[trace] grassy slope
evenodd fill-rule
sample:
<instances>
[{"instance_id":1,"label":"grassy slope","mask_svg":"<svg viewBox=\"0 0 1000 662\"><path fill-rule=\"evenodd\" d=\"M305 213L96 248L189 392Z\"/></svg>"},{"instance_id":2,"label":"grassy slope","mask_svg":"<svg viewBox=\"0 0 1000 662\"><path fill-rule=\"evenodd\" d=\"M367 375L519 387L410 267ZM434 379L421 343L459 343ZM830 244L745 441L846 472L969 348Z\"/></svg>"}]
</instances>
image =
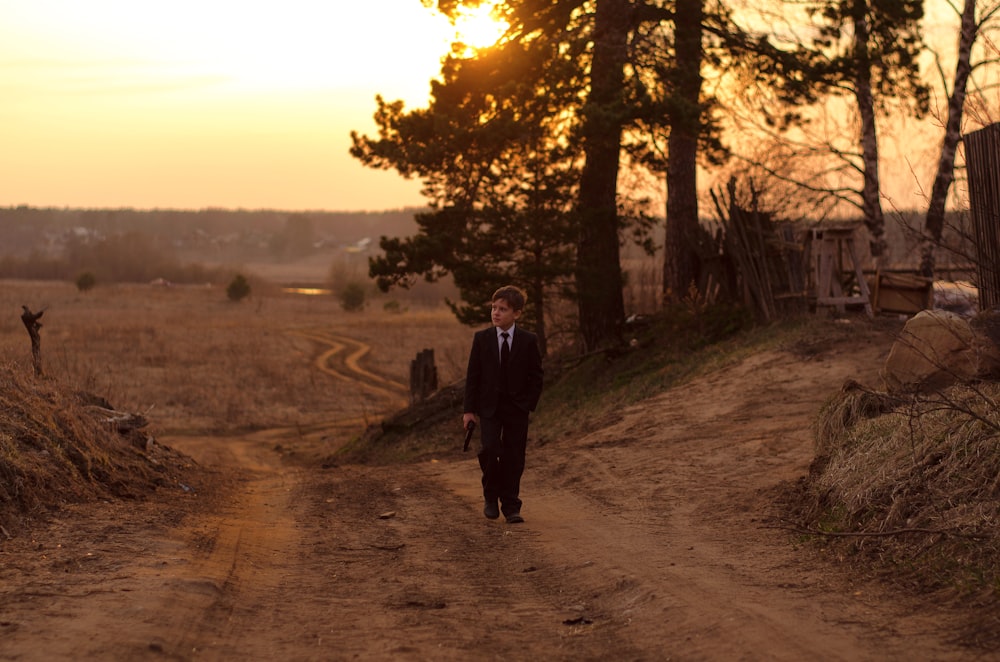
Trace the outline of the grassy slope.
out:
<instances>
[{"instance_id":1,"label":"grassy slope","mask_svg":"<svg viewBox=\"0 0 1000 662\"><path fill-rule=\"evenodd\" d=\"M694 376L718 368L760 349L796 342L816 334L818 324L824 328L823 333L839 333L838 329L813 317L794 319L766 327L754 327L740 311L720 308L694 316L687 310L675 311L673 316L644 320L630 325L623 334L630 342L622 346L584 356L551 356L545 360L545 386L539 408L532 420L532 437L535 443L544 444L582 429L589 429L608 421L621 406L642 400ZM462 386L460 382L444 388L427 403L386 420L330 458L331 462L364 462L387 463L420 459L460 451L461 441L458 429L461 414Z\"/></svg>"},{"instance_id":2,"label":"grassy slope","mask_svg":"<svg viewBox=\"0 0 1000 662\"><path fill-rule=\"evenodd\" d=\"M65 504L103 499L146 499L162 489L178 492L186 474L195 469L188 459L160 445L140 429L122 433L108 421L107 403L76 392L51 380L34 376L22 366L10 364L0 367L0 534L11 535L32 520Z\"/></svg>"}]
</instances>

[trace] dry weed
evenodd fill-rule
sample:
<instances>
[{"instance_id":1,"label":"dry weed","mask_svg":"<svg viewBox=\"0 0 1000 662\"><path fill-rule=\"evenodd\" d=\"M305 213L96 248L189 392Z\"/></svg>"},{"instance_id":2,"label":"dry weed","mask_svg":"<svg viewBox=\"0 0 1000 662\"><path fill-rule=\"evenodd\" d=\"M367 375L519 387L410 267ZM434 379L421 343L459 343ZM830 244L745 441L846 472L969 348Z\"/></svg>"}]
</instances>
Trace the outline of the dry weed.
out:
<instances>
[{"instance_id":1,"label":"dry weed","mask_svg":"<svg viewBox=\"0 0 1000 662\"><path fill-rule=\"evenodd\" d=\"M1000 411L995 404L1000 391L999 384L958 385L925 396L896 396L867 390L857 385L849 385L825 407L816 424L817 453L798 512L807 530L821 534L845 554L859 554L879 570L892 569L894 574L930 590L948 589L966 597L995 601L1000 595Z\"/></svg>"},{"instance_id":2,"label":"dry weed","mask_svg":"<svg viewBox=\"0 0 1000 662\"><path fill-rule=\"evenodd\" d=\"M7 535L18 528L23 519L63 503L81 501L101 497L136 498L159 487L177 484L177 471L187 463L167 449L147 440L141 432L124 436L88 407L86 399L50 380L34 377L20 365L0 365L0 533Z\"/></svg>"}]
</instances>

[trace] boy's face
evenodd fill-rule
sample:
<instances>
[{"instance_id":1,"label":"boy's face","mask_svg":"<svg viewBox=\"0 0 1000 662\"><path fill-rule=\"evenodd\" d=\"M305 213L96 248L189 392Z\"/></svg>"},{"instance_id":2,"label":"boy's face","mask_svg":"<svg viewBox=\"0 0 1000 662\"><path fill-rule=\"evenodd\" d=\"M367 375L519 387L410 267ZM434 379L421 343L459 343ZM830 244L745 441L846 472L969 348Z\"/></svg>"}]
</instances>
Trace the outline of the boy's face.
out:
<instances>
[{"instance_id":1,"label":"boy's face","mask_svg":"<svg viewBox=\"0 0 1000 662\"><path fill-rule=\"evenodd\" d=\"M515 311L505 299L498 299L492 302L492 311L491 316L493 324L503 330L508 330L521 315L521 310Z\"/></svg>"}]
</instances>

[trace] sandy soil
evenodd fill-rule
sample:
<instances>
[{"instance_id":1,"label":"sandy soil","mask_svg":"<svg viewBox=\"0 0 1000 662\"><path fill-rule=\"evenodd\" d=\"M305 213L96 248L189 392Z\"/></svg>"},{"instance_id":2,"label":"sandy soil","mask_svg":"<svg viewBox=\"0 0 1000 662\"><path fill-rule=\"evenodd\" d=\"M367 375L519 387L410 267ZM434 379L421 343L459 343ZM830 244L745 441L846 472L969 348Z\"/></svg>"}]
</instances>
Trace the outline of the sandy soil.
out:
<instances>
[{"instance_id":1,"label":"sandy soil","mask_svg":"<svg viewBox=\"0 0 1000 662\"><path fill-rule=\"evenodd\" d=\"M878 333L798 352L770 351L619 412L596 429L540 446L531 443L522 494L526 524L509 525L482 517L475 457L462 451L457 418L455 454L406 466L304 466L288 457L318 439L322 431L274 430L233 438L176 437L159 441L194 457L203 469L197 480L161 502L107 503L69 509L31 538L8 540L0 553L0 660L200 660L965 660L985 657L952 641L950 624L962 615L864 580L775 525L775 497L782 484L804 475L812 458L811 423L821 404L849 378L874 386L892 338ZM361 370L363 352L339 363L342 370Z\"/></svg>"}]
</instances>

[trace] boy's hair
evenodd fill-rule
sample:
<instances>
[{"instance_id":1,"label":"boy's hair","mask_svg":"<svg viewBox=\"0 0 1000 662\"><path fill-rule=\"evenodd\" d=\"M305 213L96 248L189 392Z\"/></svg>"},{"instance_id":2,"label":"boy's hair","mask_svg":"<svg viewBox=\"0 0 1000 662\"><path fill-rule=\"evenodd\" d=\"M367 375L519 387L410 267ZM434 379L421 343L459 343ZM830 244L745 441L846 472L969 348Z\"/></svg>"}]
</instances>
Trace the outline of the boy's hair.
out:
<instances>
[{"instance_id":1,"label":"boy's hair","mask_svg":"<svg viewBox=\"0 0 1000 662\"><path fill-rule=\"evenodd\" d=\"M512 285L508 285L500 288L495 291L490 301L495 302L499 299L506 301L514 311L520 311L524 309L527 299L526 294L519 288Z\"/></svg>"}]
</instances>

